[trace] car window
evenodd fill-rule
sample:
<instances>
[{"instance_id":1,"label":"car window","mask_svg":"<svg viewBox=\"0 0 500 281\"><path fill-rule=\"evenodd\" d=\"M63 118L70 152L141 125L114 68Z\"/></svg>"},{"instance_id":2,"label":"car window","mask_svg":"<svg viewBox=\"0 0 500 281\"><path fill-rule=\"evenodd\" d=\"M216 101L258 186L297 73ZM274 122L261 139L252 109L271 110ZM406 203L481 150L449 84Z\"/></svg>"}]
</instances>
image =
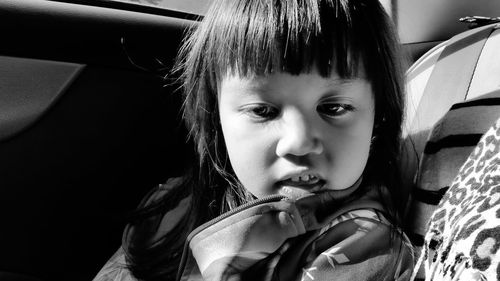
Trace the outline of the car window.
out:
<instances>
[{"instance_id":1,"label":"car window","mask_svg":"<svg viewBox=\"0 0 500 281\"><path fill-rule=\"evenodd\" d=\"M111 1L133 3L142 5L153 6L172 10L176 10L189 13L203 15L212 1L213 0L113 0Z\"/></svg>"}]
</instances>

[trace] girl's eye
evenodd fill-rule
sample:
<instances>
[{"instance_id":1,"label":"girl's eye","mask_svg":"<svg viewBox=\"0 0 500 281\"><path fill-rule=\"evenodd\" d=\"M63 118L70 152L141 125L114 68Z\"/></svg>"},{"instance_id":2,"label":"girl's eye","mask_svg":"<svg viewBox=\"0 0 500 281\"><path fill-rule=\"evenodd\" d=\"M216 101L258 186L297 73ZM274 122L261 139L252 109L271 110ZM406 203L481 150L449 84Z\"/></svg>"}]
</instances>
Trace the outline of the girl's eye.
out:
<instances>
[{"instance_id":1,"label":"girl's eye","mask_svg":"<svg viewBox=\"0 0 500 281\"><path fill-rule=\"evenodd\" d=\"M268 105L252 105L247 108L246 111L250 116L261 121L270 120L278 116L279 112L280 111L276 108L272 106Z\"/></svg>"},{"instance_id":2,"label":"girl's eye","mask_svg":"<svg viewBox=\"0 0 500 281\"><path fill-rule=\"evenodd\" d=\"M324 103L317 106L317 110L319 113L324 115L328 117L338 117L343 115L349 112L354 110L354 109L351 105L347 104L333 103Z\"/></svg>"}]
</instances>

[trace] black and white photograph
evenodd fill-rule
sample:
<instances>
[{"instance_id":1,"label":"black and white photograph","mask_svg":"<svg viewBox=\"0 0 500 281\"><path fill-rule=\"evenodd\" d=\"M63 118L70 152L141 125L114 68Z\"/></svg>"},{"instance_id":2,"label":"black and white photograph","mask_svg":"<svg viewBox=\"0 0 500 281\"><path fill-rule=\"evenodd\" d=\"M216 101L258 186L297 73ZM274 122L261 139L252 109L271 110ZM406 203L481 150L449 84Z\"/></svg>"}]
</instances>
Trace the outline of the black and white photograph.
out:
<instances>
[{"instance_id":1,"label":"black and white photograph","mask_svg":"<svg viewBox=\"0 0 500 281\"><path fill-rule=\"evenodd\" d=\"M0 271L1 281L500 281L500 1L487 0L0 0Z\"/></svg>"}]
</instances>

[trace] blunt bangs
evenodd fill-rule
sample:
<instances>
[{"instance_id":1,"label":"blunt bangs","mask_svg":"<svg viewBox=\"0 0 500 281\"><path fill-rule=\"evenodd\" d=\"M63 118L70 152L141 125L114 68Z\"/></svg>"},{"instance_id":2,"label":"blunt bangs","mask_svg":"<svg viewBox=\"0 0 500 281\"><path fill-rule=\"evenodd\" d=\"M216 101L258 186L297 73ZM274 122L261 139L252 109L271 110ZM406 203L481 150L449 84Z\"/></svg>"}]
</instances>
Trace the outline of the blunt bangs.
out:
<instances>
[{"instance_id":1,"label":"blunt bangs","mask_svg":"<svg viewBox=\"0 0 500 281\"><path fill-rule=\"evenodd\" d=\"M329 76L333 69L343 78L349 78L358 75L358 66L361 58L363 65L367 56L363 51L377 47L368 27L370 23L364 13L364 1L324 0L283 1L275 0L238 1L230 0L223 0L213 7L214 11L209 12L211 18L206 18L206 24L198 30L200 37L198 42L206 70L215 75L211 83L217 83L223 74L237 74L242 76L263 75L275 72L287 72L292 74L307 73L315 69L324 77Z\"/></svg>"}]
</instances>

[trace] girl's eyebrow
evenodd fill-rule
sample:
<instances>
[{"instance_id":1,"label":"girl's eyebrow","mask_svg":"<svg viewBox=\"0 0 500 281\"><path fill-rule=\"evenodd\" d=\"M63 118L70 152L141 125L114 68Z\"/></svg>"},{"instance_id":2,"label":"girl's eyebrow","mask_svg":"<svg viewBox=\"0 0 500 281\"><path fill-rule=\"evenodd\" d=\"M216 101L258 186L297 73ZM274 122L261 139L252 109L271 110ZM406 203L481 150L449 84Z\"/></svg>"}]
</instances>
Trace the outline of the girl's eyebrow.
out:
<instances>
[{"instance_id":1,"label":"girl's eyebrow","mask_svg":"<svg viewBox=\"0 0 500 281\"><path fill-rule=\"evenodd\" d=\"M323 100L338 96L344 91L336 91L341 89L342 88L347 88L355 83L361 83L367 80L364 80L366 79L356 77L352 78L336 78L338 77L329 79L324 88L325 90L321 98L321 100Z\"/></svg>"},{"instance_id":2,"label":"girl's eyebrow","mask_svg":"<svg viewBox=\"0 0 500 281\"><path fill-rule=\"evenodd\" d=\"M245 83L245 84L234 88L234 89L238 94L243 96L268 95L272 92L270 88L266 85L262 83L259 83L251 82L249 83Z\"/></svg>"}]
</instances>

